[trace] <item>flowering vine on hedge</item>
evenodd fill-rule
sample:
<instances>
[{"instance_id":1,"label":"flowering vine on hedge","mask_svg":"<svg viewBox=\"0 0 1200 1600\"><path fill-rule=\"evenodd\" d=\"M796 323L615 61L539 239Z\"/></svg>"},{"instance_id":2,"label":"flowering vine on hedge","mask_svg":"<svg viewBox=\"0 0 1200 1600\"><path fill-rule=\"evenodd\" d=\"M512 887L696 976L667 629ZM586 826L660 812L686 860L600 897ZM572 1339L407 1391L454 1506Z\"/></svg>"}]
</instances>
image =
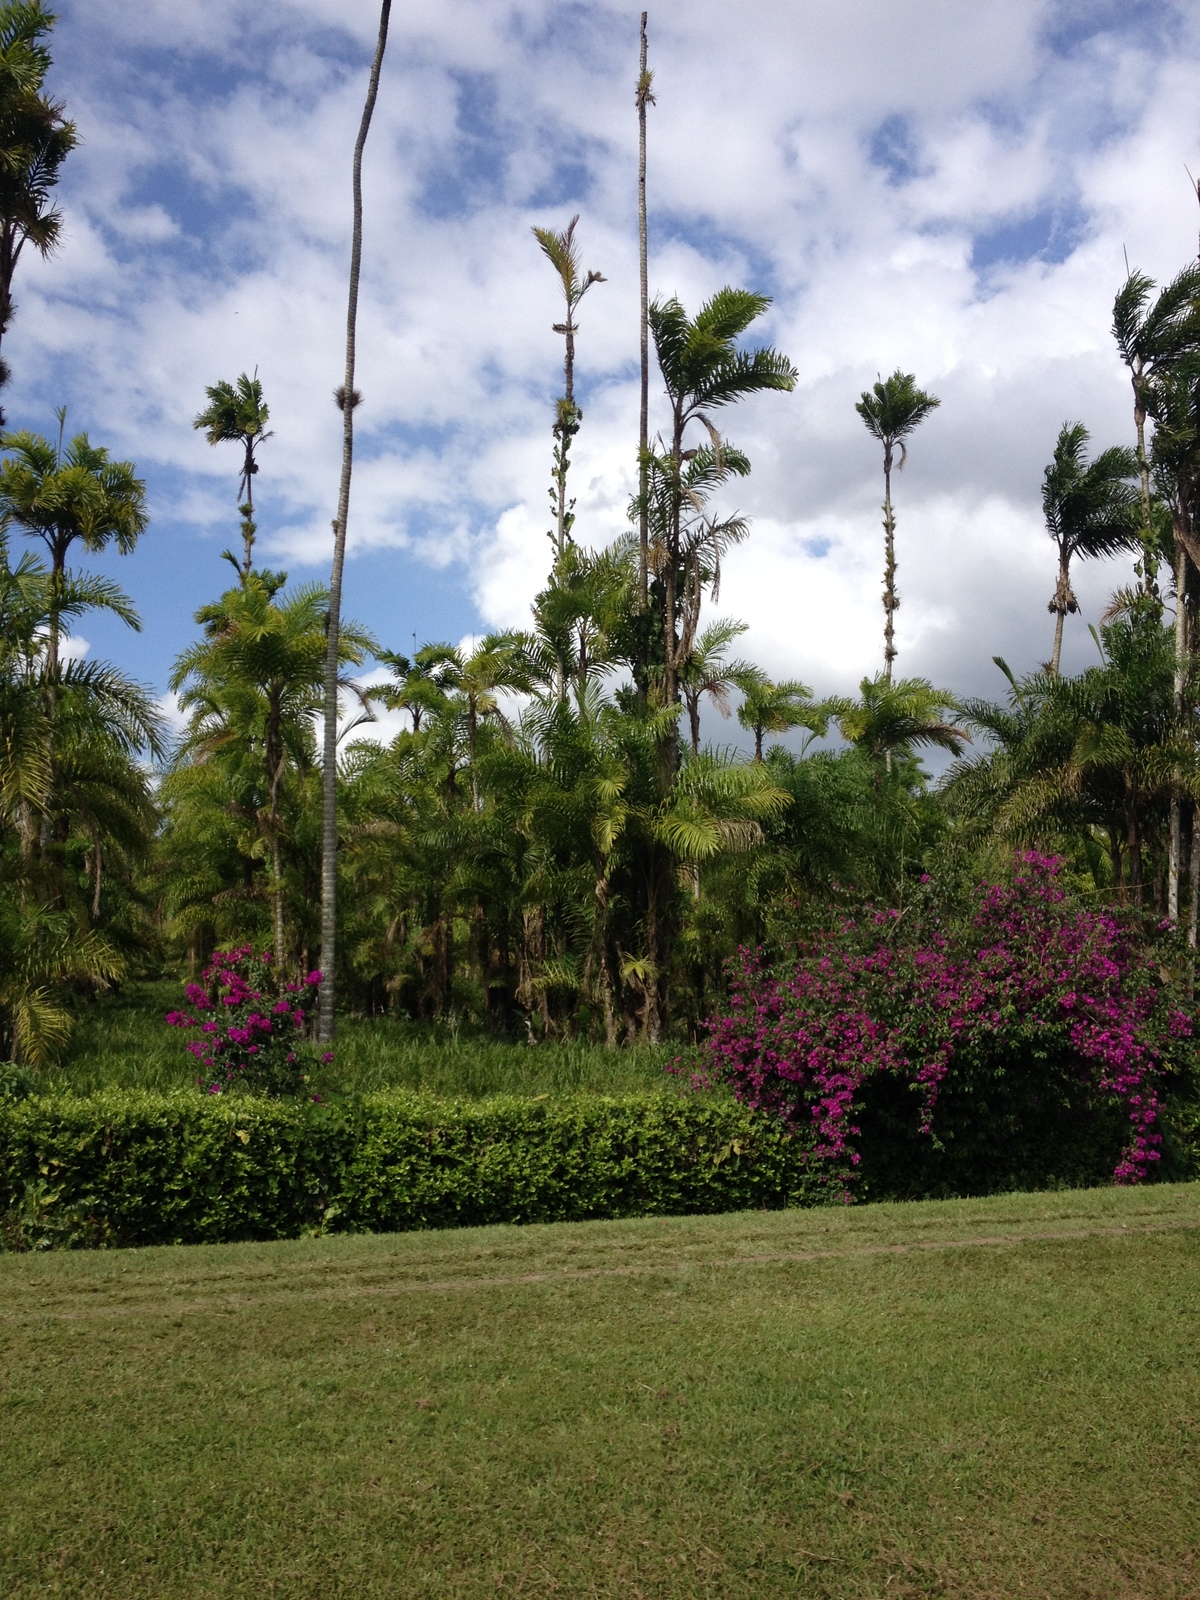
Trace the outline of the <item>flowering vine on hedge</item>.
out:
<instances>
[{"instance_id":1,"label":"flowering vine on hedge","mask_svg":"<svg viewBox=\"0 0 1200 1600\"><path fill-rule=\"evenodd\" d=\"M196 1084L209 1094L220 1094L236 1087L274 1095L298 1093L304 1084L303 1043L307 1014L302 1002L320 986L321 973L317 970L271 994L270 951L256 955L248 944L226 952L215 951L200 983L189 983L184 990L190 1010L173 1010L165 1016L169 1026L199 1030L200 1037L189 1041L185 1048L196 1058L203 1072Z\"/></svg>"},{"instance_id":2,"label":"flowering vine on hedge","mask_svg":"<svg viewBox=\"0 0 1200 1600\"><path fill-rule=\"evenodd\" d=\"M829 925L787 965L769 971L758 951L743 951L732 975L729 1009L710 1023L700 1078L727 1082L743 1102L813 1126L816 1154L831 1176L849 1185L860 1162L856 1108L871 1075L891 1074L911 1084L919 1096L921 1133L937 1139L939 1093L955 1069L1003 1054L1059 1064L1125 1107L1131 1134L1113 1175L1117 1183L1137 1183L1161 1160L1160 1106L1163 1074L1193 1036L1194 1020L1179 1004L1132 928L1111 912L1073 907L1060 883L1061 860L1029 852L1018 857L1012 883L982 886L970 917L950 928L932 903L908 913L870 908Z\"/></svg>"}]
</instances>

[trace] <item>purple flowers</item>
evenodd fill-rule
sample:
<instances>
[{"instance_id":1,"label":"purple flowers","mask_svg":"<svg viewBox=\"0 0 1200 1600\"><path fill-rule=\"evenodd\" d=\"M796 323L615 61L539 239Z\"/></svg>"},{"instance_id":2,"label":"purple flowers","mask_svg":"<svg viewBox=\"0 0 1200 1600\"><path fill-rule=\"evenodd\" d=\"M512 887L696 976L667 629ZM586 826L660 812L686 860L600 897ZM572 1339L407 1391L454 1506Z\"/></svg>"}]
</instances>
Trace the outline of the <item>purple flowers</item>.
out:
<instances>
[{"instance_id":1,"label":"purple flowers","mask_svg":"<svg viewBox=\"0 0 1200 1600\"><path fill-rule=\"evenodd\" d=\"M726 1013L710 1023L703 1079L726 1081L743 1101L813 1127L816 1155L845 1187L860 1164L855 1109L868 1078L885 1073L910 1084L917 1097L921 1133L936 1139L939 1095L949 1074L969 1062L984 1062L1018 1050L1030 1061L1062 1063L1077 1083L1124 1106L1131 1136L1113 1175L1118 1183L1138 1183L1161 1157L1160 1086L1175 1043L1193 1038L1194 1019L1176 1004L1131 932L1111 913L1071 907L1058 880L1062 862L1030 852L1018 857L1012 884L982 886L967 923L948 928L934 906L899 915L869 907L857 918L838 913L789 965L770 972L757 952L742 951Z\"/></svg>"},{"instance_id":2,"label":"purple flowers","mask_svg":"<svg viewBox=\"0 0 1200 1600\"><path fill-rule=\"evenodd\" d=\"M238 1086L270 1094L295 1094L303 1087L304 1075L297 1046L302 1040L307 1015L297 1000L274 997L266 991L278 987L270 980L268 953L256 955L248 944L226 952L217 951L202 975L204 984L188 983L185 992L192 1011L218 1013L202 1022L188 1012L170 1011L165 1018L169 1026L200 1029L201 1037L188 1042L186 1048L198 1060L206 1075L196 1081L206 1092L217 1095ZM302 996L319 985L322 975L315 971L300 983L286 985L293 996Z\"/></svg>"}]
</instances>

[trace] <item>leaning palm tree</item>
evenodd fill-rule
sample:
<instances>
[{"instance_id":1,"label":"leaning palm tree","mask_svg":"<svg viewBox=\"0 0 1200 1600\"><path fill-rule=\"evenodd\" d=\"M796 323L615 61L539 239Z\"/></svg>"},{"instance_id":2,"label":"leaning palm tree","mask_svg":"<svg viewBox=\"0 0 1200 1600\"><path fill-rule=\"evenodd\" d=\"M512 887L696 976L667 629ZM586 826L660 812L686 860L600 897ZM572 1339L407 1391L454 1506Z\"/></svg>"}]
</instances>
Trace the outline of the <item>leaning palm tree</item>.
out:
<instances>
[{"instance_id":1,"label":"leaning palm tree","mask_svg":"<svg viewBox=\"0 0 1200 1600\"><path fill-rule=\"evenodd\" d=\"M534 226L532 231L541 249L560 280L566 308L565 322L553 324L553 331L564 336L564 392L556 407L553 486L550 494L557 526L553 536L557 556L561 558L570 539L574 519L571 502L567 499L570 443L579 429L583 415L575 401L574 380L575 336L578 330L574 315L585 294L594 284L606 281L596 270L581 271L575 231L579 218L576 214L562 232Z\"/></svg>"},{"instance_id":2,"label":"leaning palm tree","mask_svg":"<svg viewBox=\"0 0 1200 1600\"><path fill-rule=\"evenodd\" d=\"M381 0L378 34L352 165L352 238L350 262L344 380L333 396L342 416L343 449L330 584L324 684L322 776L321 968L317 1031L320 1042L328 1043L333 1039L335 988L334 967L336 952L337 789L339 638L342 587L353 460L353 413L361 398L355 387L357 309L362 248L362 159L377 96L390 19L391 0Z\"/></svg>"},{"instance_id":3,"label":"leaning palm tree","mask_svg":"<svg viewBox=\"0 0 1200 1600\"><path fill-rule=\"evenodd\" d=\"M1048 609L1056 616L1054 644L1048 671L1058 676L1065 617L1078 611L1078 603L1070 584L1070 565L1075 557L1092 558L1136 549L1138 542L1136 518L1137 496L1132 484L1139 470L1135 451L1122 447L1110 447L1088 464L1086 457L1089 434L1084 424L1064 423L1059 433L1052 460L1044 474L1042 501L1046 527L1058 553L1058 582Z\"/></svg>"},{"instance_id":4,"label":"leaning palm tree","mask_svg":"<svg viewBox=\"0 0 1200 1600\"><path fill-rule=\"evenodd\" d=\"M916 387L915 375L902 373L898 368L887 380L877 380L871 391L864 391L855 406L870 434L883 445L885 489L884 505L885 563L883 607L885 611L885 677L891 682L896 651L894 640L894 615L900 603L896 590L895 521L891 495L891 473L895 448L900 447L899 469L903 470L907 457L907 439L917 427L940 403L937 398Z\"/></svg>"},{"instance_id":5,"label":"leaning palm tree","mask_svg":"<svg viewBox=\"0 0 1200 1600\"><path fill-rule=\"evenodd\" d=\"M59 589L63 584L68 552L77 540L88 552L97 553L112 543L123 554L131 553L148 524L145 485L131 462L113 461L105 448L92 445L86 434L79 434L63 450L61 436L57 445L28 431L0 435L0 447L10 453L0 468L0 519L43 541L51 558L52 583ZM55 605L49 619L48 669L52 675L57 669L59 650L59 615Z\"/></svg>"},{"instance_id":6,"label":"leaning palm tree","mask_svg":"<svg viewBox=\"0 0 1200 1600\"><path fill-rule=\"evenodd\" d=\"M239 485L239 511L242 517L244 557L240 564L229 550L222 553L238 572L243 586L252 568L252 550L256 532L253 502L253 479L259 471L256 455L257 447L272 435L265 430L270 413L256 372L253 378L242 372L235 385L223 380L205 389L209 405L193 419L193 428L204 430L209 445L230 442L242 445L243 462Z\"/></svg>"},{"instance_id":7,"label":"leaning palm tree","mask_svg":"<svg viewBox=\"0 0 1200 1600\"><path fill-rule=\"evenodd\" d=\"M26 243L45 258L55 250L61 234L61 213L50 204L63 162L77 143L76 127L63 117L63 106L44 94L44 81L51 64L50 52L42 41L51 32L56 18L35 0L11 0L0 6L0 341L10 327L15 310L11 289L18 262ZM8 381L8 365L0 358L0 388Z\"/></svg>"}]
</instances>

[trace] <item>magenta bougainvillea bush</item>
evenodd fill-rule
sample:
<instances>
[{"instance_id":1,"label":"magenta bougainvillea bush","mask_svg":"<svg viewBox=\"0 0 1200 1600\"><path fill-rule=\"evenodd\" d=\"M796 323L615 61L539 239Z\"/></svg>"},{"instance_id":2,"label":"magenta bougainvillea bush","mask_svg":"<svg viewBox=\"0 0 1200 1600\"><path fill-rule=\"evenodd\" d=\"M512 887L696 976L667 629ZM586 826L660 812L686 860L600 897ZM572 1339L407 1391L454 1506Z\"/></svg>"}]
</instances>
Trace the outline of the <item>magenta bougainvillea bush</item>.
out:
<instances>
[{"instance_id":1,"label":"magenta bougainvillea bush","mask_svg":"<svg viewBox=\"0 0 1200 1600\"><path fill-rule=\"evenodd\" d=\"M1064 1145L1077 1143L1081 1119L1103 1120L1121 1148L1113 1176L1118 1183L1139 1183L1154 1171L1162 1156L1160 1113L1164 1083L1193 1069L1195 1017L1170 975L1171 934L1105 909L1083 908L1067 897L1059 859L1026 852L1017 859L1011 882L981 886L966 911L947 917L929 888L917 905L903 912L869 907L842 913L803 939L794 958L768 967L759 952L743 951L733 976L728 1009L710 1023L697 1081L724 1081L743 1102L779 1113L812 1138L813 1156L848 1199L862 1178L863 1154L880 1128L867 1126L873 1105L882 1106L875 1123L907 1126L911 1161L954 1140L960 1167L971 1151L967 1188L987 1187L987 1170L1030 1173L1017 1144L1038 1145L1048 1177L1071 1166Z\"/></svg>"},{"instance_id":2,"label":"magenta bougainvillea bush","mask_svg":"<svg viewBox=\"0 0 1200 1600\"><path fill-rule=\"evenodd\" d=\"M255 954L249 944L225 952L215 951L199 983L189 983L185 990L188 1008L167 1013L168 1025L199 1032L186 1046L202 1068L196 1084L209 1094L221 1094L237 1088L272 1095L295 1095L305 1087L307 1003L321 983L321 973L315 970L302 979L279 986L272 973L270 952Z\"/></svg>"}]
</instances>

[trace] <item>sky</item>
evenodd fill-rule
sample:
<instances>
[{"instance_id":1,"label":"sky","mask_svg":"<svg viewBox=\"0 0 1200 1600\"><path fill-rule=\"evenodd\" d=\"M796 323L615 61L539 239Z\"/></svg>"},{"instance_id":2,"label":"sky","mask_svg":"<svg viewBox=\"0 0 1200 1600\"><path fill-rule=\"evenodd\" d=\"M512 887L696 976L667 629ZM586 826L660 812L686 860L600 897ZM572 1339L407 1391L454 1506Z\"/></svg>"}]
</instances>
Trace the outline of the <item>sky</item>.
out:
<instances>
[{"instance_id":1,"label":"sky","mask_svg":"<svg viewBox=\"0 0 1200 1600\"><path fill-rule=\"evenodd\" d=\"M747 622L741 654L822 694L844 693L882 666L882 462L853 405L877 376L902 367L941 399L896 478L899 670L961 694L1000 694L997 653L1023 672L1050 654L1055 565L1040 513L1041 476L1063 422L1083 420L1097 449L1132 441L1131 390L1109 334L1112 300L1129 264L1165 281L1196 252L1200 214L1187 172L1200 173L1200 7L1161 0L780 0L675 0L650 11L649 289L693 309L726 283L765 292L773 303L755 331L788 354L800 373L794 393L757 396L723 418L754 470L727 503L751 519L750 538L728 557L716 614ZM208 384L258 370L272 413L256 486L261 559L301 582L328 580L342 425L331 394L341 380L350 222L350 163L379 11L370 0L60 0L51 83L82 136L61 183L63 246L51 259L22 258L6 355L15 374L4 399L10 425L53 434L56 410L145 476L153 522L134 554L89 560L123 584L144 618L140 636L98 616L81 626L86 646L164 693L175 655L195 636L194 612L233 579L219 552L238 541L236 446L210 447L192 425ZM571 471L579 541L600 547L625 529L637 438L636 11L604 0L414 0L396 5L366 162L356 455L344 608L391 650L523 624L549 568L550 428L562 378L556 283L529 230L578 215L583 264L605 274L581 308L576 373L584 416ZM1067 618L1065 669L1097 660L1087 627L1131 569L1122 559L1079 570L1080 617ZM651 380L651 430L667 421L660 384ZM706 736L731 736L710 712Z\"/></svg>"}]
</instances>

